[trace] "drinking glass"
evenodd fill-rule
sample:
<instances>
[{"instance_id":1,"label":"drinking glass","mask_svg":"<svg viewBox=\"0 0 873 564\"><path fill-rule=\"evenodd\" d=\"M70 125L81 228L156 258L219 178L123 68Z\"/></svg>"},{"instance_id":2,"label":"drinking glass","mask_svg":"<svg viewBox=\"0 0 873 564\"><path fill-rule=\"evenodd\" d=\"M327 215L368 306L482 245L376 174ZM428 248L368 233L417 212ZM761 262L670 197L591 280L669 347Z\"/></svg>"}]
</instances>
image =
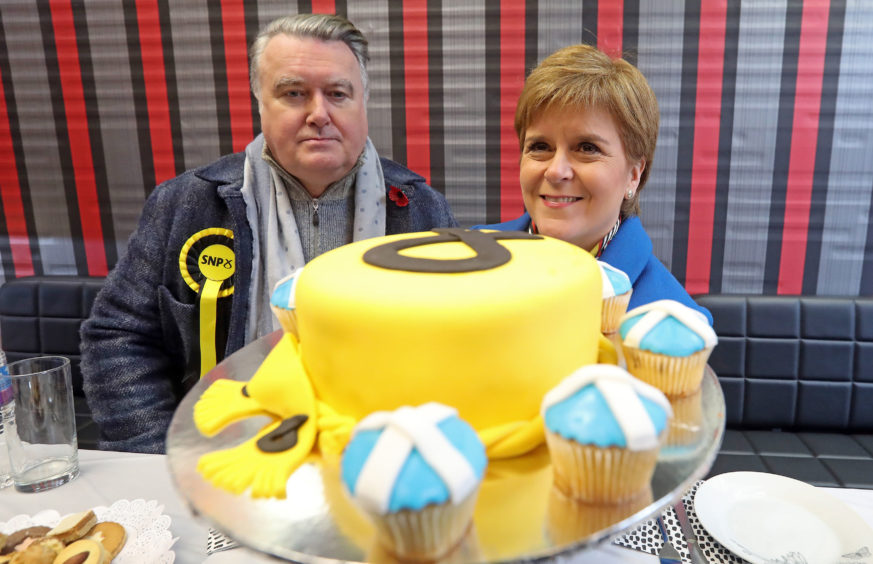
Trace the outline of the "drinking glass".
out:
<instances>
[{"instance_id":1,"label":"drinking glass","mask_svg":"<svg viewBox=\"0 0 873 564\"><path fill-rule=\"evenodd\" d=\"M45 356L21 360L8 365L13 400L2 409L3 424L6 436L14 486L19 492L37 492L57 487L75 478L79 474L77 436L73 402L72 384L69 359L58 356Z\"/></svg>"}]
</instances>

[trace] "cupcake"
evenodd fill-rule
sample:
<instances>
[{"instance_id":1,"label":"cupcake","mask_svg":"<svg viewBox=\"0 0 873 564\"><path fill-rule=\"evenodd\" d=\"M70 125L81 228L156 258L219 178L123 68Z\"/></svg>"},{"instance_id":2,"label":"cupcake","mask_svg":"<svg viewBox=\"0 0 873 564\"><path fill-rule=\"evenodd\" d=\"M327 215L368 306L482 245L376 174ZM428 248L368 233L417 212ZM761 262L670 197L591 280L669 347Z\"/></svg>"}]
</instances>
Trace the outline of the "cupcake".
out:
<instances>
[{"instance_id":1,"label":"cupcake","mask_svg":"<svg viewBox=\"0 0 873 564\"><path fill-rule=\"evenodd\" d=\"M294 272L278 281L275 285L270 301L271 309L278 320L282 328L286 333L297 334L297 330L295 300L295 293L297 282L302 271L302 267L294 271Z\"/></svg>"},{"instance_id":2,"label":"cupcake","mask_svg":"<svg viewBox=\"0 0 873 564\"><path fill-rule=\"evenodd\" d=\"M707 361L717 342L717 336L703 314L689 307L672 300L659 300L636 308L626 313L621 322L619 332L623 354L629 372L638 378L656 387L669 396L684 396L692 394L700 387Z\"/></svg>"},{"instance_id":3,"label":"cupcake","mask_svg":"<svg viewBox=\"0 0 873 564\"><path fill-rule=\"evenodd\" d=\"M364 418L356 427L341 459L341 479L355 502L372 518L377 530L377 538L384 548L402 560L431 561L443 557L461 542L470 527L478 491L487 463L484 447L472 427L459 418L455 409L436 403L429 403L416 408L402 407L393 412L376 412Z\"/></svg>"},{"instance_id":4,"label":"cupcake","mask_svg":"<svg viewBox=\"0 0 873 564\"><path fill-rule=\"evenodd\" d=\"M622 503L644 494L648 487L657 461L661 441L666 434L672 411L668 400L659 390L633 377L626 370L614 365L597 364L584 366L565 379L545 395L541 411L545 426L546 440L552 459L555 486L568 496L591 503Z\"/></svg>"},{"instance_id":5,"label":"cupcake","mask_svg":"<svg viewBox=\"0 0 873 564\"><path fill-rule=\"evenodd\" d=\"M630 279L624 272L602 261L597 261L601 271L602 283L602 297L601 332L607 335L615 333L618 329L621 318L626 313L632 290Z\"/></svg>"}]
</instances>

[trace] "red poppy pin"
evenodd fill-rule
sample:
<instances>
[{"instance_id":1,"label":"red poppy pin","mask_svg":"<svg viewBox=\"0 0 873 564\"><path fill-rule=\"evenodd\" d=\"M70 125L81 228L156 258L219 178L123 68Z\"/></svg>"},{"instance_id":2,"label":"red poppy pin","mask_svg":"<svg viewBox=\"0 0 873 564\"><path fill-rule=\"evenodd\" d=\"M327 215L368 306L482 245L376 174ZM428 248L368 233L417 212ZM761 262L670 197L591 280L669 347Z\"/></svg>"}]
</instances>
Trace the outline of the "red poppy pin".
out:
<instances>
[{"instance_id":1,"label":"red poppy pin","mask_svg":"<svg viewBox=\"0 0 873 564\"><path fill-rule=\"evenodd\" d=\"M394 186L390 186L389 195L388 194L389 199L395 203L399 207L405 207L409 204L409 200L406 194L400 189Z\"/></svg>"}]
</instances>

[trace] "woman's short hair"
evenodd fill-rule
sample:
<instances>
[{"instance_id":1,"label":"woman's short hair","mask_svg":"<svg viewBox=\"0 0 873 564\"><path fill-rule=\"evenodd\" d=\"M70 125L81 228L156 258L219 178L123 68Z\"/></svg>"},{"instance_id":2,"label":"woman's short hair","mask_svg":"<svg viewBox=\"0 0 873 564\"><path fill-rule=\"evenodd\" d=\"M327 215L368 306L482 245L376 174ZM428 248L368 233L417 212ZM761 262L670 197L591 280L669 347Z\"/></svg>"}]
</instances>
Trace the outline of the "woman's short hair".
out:
<instances>
[{"instance_id":1,"label":"woman's short hair","mask_svg":"<svg viewBox=\"0 0 873 564\"><path fill-rule=\"evenodd\" d=\"M261 29L250 49L250 83L252 91L256 98L260 100L259 66L261 57L270 39L280 34L301 38L311 38L326 41L341 41L349 47L359 64L364 91L365 100L368 95L368 78L366 65L369 60L368 42L363 33L344 17L338 15L320 14L297 14L299 15L281 17L274 20Z\"/></svg>"},{"instance_id":2,"label":"woman's short hair","mask_svg":"<svg viewBox=\"0 0 873 564\"><path fill-rule=\"evenodd\" d=\"M579 44L563 48L546 57L528 76L519 99L515 116L515 128L522 146L527 129L535 119L545 111L558 108L599 108L608 112L615 121L627 158L632 161L646 159L638 188L633 198L622 201L622 217L639 214L639 192L646 182L652 165L659 127L659 111L656 97L644 76L637 68L621 58L612 58L590 45Z\"/></svg>"}]
</instances>

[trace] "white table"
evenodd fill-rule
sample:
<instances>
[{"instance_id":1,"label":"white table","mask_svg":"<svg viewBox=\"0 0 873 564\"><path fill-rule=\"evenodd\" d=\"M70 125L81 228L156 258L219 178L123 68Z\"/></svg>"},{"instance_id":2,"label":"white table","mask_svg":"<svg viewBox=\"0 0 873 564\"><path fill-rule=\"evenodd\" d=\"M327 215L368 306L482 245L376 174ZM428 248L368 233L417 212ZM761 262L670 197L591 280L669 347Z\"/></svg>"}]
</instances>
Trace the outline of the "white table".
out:
<instances>
[{"instance_id":1,"label":"white table","mask_svg":"<svg viewBox=\"0 0 873 564\"><path fill-rule=\"evenodd\" d=\"M172 519L170 530L178 539L173 547L176 557L175 562L182 564L202 563L217 564L237 562L276 562L271 559L243 549L234 549L206 556L206 541L209 527L195 518L175 488L168 471L166 456L80 450L80 476L70 483L50 491L33 494L19 493L11 487L0 491L0 523L18 514L32 514L45 509L55 509L62 515L101 505L109 506L118 499L136 499L155 500L164 507L164 513ZM654 556L610 545L599 549L559 560L576 564L655 564L659 561ZM873 528L873 490L825 488L825 490L851 507Z\"/></svg>"}]
</instances>

